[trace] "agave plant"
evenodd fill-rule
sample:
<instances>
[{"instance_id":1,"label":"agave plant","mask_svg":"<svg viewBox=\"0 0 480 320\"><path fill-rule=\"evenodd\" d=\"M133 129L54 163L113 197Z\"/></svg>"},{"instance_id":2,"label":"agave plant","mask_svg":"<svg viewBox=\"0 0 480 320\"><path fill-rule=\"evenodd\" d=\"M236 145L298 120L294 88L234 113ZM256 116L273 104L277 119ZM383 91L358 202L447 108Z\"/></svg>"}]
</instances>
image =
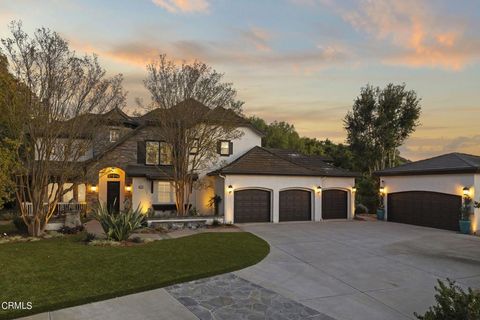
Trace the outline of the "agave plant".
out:
<instances>
[{"instance_id":1,"label":"agave plant","mask_svg":"<svg viewBox=\"0 0 480 320\"><path fill-rule=\"evenodd\" d=\"M94 218L99 221L108 238L117 241L126 241L133 231L141 226L145 218L138 207L134 210L131 208L122 211L118 213L109 212L106 206L101 203L94 211Z\"/></svg>"}]
</instances>

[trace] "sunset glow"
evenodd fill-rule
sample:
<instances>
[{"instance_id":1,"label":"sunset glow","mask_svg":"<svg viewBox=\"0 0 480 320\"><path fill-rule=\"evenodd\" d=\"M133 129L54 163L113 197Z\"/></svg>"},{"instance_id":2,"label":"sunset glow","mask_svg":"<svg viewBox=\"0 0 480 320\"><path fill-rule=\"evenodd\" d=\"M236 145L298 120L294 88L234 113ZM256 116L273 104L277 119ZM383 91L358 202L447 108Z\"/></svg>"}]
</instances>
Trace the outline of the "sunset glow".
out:
<instances>
[{"instance_id":1,"label":"sunset glow","mask_svg":"<svg viewBox=\"0 0 480 320\"><path fill-rule=\"evenodd\" d=\"M8 25L11 20L22 20L26 30L31 33L36 27L44 26L59 32L78 53L97 53L100 60L110 74L122 73L125 78L125 88L129 92L127 112L132 114L136 108L135 98L150 99L143 85L146 65L162 52L177 60L200 59L225 74L227 80L233 82L244 104L245 115L256 115L270 121L277 120L291 122L302 135L341 142L345 140L342 120L361 88L368 83L381 87L390 82L407 84L407 89L414 89L422 99L421 125L401 150L404 156L413 160L453 151L480 154L480 97L480 1L346 0L219 1L211 0L107 0L103 1L45 0L1 0L0 5L0 38L9 36Z\"/></svg>"}]
</instances>

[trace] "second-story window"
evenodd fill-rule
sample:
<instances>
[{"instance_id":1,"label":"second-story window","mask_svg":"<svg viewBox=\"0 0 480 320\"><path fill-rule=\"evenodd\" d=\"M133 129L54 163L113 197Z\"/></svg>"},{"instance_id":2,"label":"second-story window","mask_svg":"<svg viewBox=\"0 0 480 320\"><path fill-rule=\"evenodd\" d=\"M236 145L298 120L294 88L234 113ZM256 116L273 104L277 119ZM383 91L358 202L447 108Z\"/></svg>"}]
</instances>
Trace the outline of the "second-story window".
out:
<instances>
[{"instance_id":1,"label":"second-story window","mask_svg":"<svg viewBox=\"0 0 480 320\"><path fill-rule=\"evenodd\" d=\"M190 154L193 155L197 154L198 153L199 145L199 139L193 139L192 144L190 151Z\"/></svg>"},{"instance_id":2,"label":"second-story window","mask_svg":"<svg viewBox=\"0 0 480 320\"><path fill-rule=\"evenodd\" d=\"M227 140L220 140L218 143L217 149L217 153L221 155L222 156L228 156L232 154L233 152L233 144L231 141Z\"/></svg>"},{"instance_id":3,"label":"second-story window","mask_svg":"<svg viewBox=\"0 0 480 320\"><path fill-rule=\"evenodd\" d=\"M146 141L145 148L145 164L148 165L157 165L161 162L159 160L159 155L160 143L157 141Z\"/></svg>"},{"instance_id":4,"label":"second-story window","mask_svg":"<svg viewBox=\"0 0 480 320\"><path fill-rule=\"evenodd\" d=\"M166 142L160 142L160 164L163 165L171 165L172 163L172 148L170 144Z\"/></svg>"},{"instance_id":5,"label":"second-story window","mask_svg":"<svg viewBox=\"0 0 480 320\"><path fill-rule=\"evenodd\" d=\"M110 142L116 142L118 141L120 136L120 132L119 129L110 129L109 134Z\"/></svg>"}]
</instances>

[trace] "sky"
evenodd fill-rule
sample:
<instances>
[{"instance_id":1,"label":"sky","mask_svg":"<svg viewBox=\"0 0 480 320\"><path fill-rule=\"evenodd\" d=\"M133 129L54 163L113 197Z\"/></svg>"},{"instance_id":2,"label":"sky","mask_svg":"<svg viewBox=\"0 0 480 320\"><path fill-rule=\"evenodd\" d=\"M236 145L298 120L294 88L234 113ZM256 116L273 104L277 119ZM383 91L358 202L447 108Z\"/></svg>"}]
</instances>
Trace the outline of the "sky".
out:
<instances>
[{"instance_id":1,"label":"sky","mask_svg":"<svg viewBox=\"0 0 480 320\"><path fill-rule=\"evenodd\" d=\"M0 0L0 39L9 36L8 24L13 20L22 20L25 31L32 33L36 27L47 27L60 33L79 54L96 53L109 75L124 74L124 87L128 92L127 113L136 111L135 98L150 99L142 83L146 73L145 66L163 52L176 61L199 59L225 74L225 80L233 83L241 100L245 101L244 111L247 116L256 115L268 121L286 121L294 125L301 135L345 143L346 134L342 121L362 87L368 84L382 87L389 83L406 84L408 89L414 89L422 100L421 125L401 148L402 156L415 160L450 152L464 152L480 155L480 0L270 0L75 0Z\"/></svg>"}]
</instances>

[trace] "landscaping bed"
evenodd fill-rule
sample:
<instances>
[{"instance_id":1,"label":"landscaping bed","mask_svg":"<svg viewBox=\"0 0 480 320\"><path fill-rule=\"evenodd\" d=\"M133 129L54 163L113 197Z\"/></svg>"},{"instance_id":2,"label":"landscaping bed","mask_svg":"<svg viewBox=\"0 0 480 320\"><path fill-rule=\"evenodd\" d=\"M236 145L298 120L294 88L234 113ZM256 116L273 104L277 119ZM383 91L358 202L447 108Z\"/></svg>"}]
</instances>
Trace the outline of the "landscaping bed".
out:
<instances>
[{"instance_id":1,"label":"landscaping bed","mask_svg":"<svg viewBox=\"0 0 480 320\"><path fill-rule=\"evenodd\" d=\"M269 246L265 241L249 233L243 232L224 233L220 232L211 233L207 232L177 239L168 239L137 246L90 246L81 241L83 234L40 240L42 241L3 244L0 248L0 282L2 286L0 293L0 301L32 302L33 308L29 310L5 311L0 309L0 319L7 319L77 305L156 288L241 269L259 262L269 253Z\"/></svg>"}]
</instances>

